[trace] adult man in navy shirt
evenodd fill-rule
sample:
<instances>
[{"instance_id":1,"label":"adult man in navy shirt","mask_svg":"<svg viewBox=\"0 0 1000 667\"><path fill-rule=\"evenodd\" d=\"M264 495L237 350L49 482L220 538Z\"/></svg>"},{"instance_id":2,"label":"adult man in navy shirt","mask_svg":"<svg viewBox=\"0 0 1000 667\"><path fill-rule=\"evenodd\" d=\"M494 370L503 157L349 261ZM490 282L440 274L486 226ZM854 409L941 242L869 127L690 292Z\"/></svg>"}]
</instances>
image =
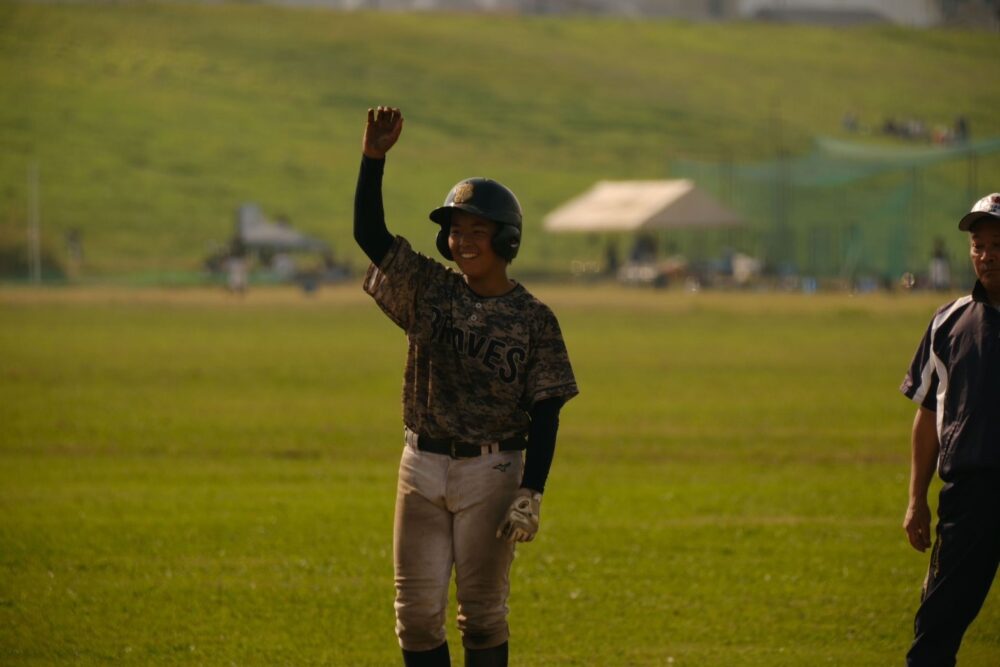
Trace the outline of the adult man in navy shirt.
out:
<instances>
[{"instance_id":1,"label":"adult man in navy shirt","mask_svg":"<svg viewBox=\"0 0 1000 667\"><path fill-rule=\"evenodd\" d=\"M909 503L903 525L911 546L922 552L931 546L931 517L926 495L936 467L944 483L939 498L937 533L915 623L915 639L907 655L908 666L954 666L962 637L984 603L1000 562L1000 192L980 199L959 224L959 229L970 233L970 256L978 280L971 294L939 308L922 340L900 391L919 405L913 424Z\"/></svg>"}]
</instances>

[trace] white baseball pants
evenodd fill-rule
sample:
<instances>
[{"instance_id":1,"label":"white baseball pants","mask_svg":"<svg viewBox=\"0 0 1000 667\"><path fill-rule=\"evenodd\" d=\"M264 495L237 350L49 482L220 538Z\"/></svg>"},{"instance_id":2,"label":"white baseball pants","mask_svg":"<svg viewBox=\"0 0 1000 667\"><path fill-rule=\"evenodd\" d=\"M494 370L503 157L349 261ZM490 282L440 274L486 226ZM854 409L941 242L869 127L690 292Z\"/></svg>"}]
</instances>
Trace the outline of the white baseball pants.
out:
<instances>
[{"instance_id":1,"label":"white baseball pants","mask_svg":"<svg viewBox=\"0 0 1000 667\"><path fill-rule=\"evenodd\" d=\"M509 634L507 622L510 567L514 556L514 545L496 538L496 531L519 486L522 474L522 451L507 451L462 459L421 451L411 444L404 447L399 471L394 527L394 543L396 632L402 648L411 651L432 650L446 641L445 620L450 579L453 567L456 574L459 628L464 646L471 649L491 648L507 641Z\"/></svg>"}]
</instances>

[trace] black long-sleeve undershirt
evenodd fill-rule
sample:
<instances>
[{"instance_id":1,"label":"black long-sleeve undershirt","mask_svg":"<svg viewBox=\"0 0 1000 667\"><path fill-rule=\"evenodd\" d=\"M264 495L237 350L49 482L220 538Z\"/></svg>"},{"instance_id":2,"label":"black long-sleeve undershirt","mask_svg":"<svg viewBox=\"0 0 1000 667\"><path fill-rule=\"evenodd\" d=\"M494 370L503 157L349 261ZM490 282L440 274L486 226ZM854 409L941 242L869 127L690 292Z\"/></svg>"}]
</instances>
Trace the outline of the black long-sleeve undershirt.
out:
<instances>
[{"instance_id":1,"label":"black long-sleeve undershirt","mask_svg":"<svg viewBox=\"0 0 1000 667\"><path fill-rule=\"evenodd\" d=\"M528 439L529 445L526 450L524 471L521 486L543 493L553 459L559 422L559 412L564 402L562 398L551 398L537 402L530 411L531 420Z\"/></svg>"},{"instance_id":2,"label":"black long-sleeve undershirt","mask_svg":"<svg viewBox=\"0 0 1000 667\"><path fill-rule=\"evenodd\" d=\"M354 238L361 248L373 263L379 265L392 245L393 237L387 230L382 197L382 184L385 161L363 156L355 196L354 219Z\"/></svg>"},{"instance_id":3,"label":"black long-sleeve undershirt","mask_svg":"<svg viewBox=\"0 0 1000 667\"><path fill-rule=\"evenodd\" d=\"M394 237L387 229L382 198L382 184L385 161L363 156L355 194L354 221L354 239L373 263L379 265L391 247ZM558 415L563 403L562 398L551 398L537 402L529 412L530 422L524 469L521 486L543 493L553 459L558 428Z\"/></svg>"}]
</instances>

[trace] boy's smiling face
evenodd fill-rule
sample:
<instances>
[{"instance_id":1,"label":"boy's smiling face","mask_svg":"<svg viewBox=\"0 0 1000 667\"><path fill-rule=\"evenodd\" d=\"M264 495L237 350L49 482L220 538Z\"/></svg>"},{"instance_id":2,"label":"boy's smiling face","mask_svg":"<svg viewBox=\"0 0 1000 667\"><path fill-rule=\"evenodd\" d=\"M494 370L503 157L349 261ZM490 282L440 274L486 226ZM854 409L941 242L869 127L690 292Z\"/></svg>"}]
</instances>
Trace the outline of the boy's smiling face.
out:
<instances>
[{"instance_id":1,"label":"boy's smiling face","mask_svg":"<svg viewBox=\"0 0 1000 667\"><path fill-rule=\"evenodd\" d=\"M448 246L455 261L464 275L471 279L481 279L506 270L506 261L496 254L492 246L492 240L497 231L497 224L474 214L461 210L454 210L451 215L450 227L448 237Z\"/></svg>"}]
</instances>

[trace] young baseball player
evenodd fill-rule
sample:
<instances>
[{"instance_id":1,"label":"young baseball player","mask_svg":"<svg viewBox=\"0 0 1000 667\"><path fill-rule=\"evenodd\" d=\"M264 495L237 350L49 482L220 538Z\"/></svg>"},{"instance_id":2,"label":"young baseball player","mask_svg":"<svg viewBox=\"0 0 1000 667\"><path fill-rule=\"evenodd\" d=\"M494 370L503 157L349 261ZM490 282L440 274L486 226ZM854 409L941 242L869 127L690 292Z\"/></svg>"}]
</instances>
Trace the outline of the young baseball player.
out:
<instances>
[{"instance_id":1,"label":"young baseball player","mask_svg":"<svg viewBox=\"0 0 1000 667\"><path fill-rule=\"evenodd\" d=\"M914 640L907 655L908 667L948 667L954 665L963 636L983 605L1000 563L1000 192L981 198L959 222L959 229L969 233L971 260L977 279L973 292L938 309L921 342L900 390L918 405L912 428L909 500L903 526L911 545L921 552L932 546L931 513L926 496L936 469L944 484L939 494L938 519L930 563L914 625Z\"/></svg>"},{"instance_id":2,"label":"young baseball player","mask_svg":"<svg viewBox=\"0 0 1000 667\"><path fill-rule=\"evenodd\" d=\"M381 191L385 156L400 136L404 120L398 108L369 109L364 135L362 163L356 192L354 232L356 240L372 261L363 286L393 322L406 331L408 346L403 398L405 444L399 470L394 527L394 549L396 630L406 667L437 667L451 665L444 625L452 569L456 576L459 626L468 667L507 666L509 572L516 542L532 540L538 531L540 504L554 452L560 406L578 392L559 326L553 312L507 275L507 266L517 253L521 239L522 211L513 193L498 182L480 177L464 180L451 189L443 205L429 214L439 227L435 244L442 255L458 264L458 272L412 250L407 241L386 231Z\"/></svg>"}]
</instances>

